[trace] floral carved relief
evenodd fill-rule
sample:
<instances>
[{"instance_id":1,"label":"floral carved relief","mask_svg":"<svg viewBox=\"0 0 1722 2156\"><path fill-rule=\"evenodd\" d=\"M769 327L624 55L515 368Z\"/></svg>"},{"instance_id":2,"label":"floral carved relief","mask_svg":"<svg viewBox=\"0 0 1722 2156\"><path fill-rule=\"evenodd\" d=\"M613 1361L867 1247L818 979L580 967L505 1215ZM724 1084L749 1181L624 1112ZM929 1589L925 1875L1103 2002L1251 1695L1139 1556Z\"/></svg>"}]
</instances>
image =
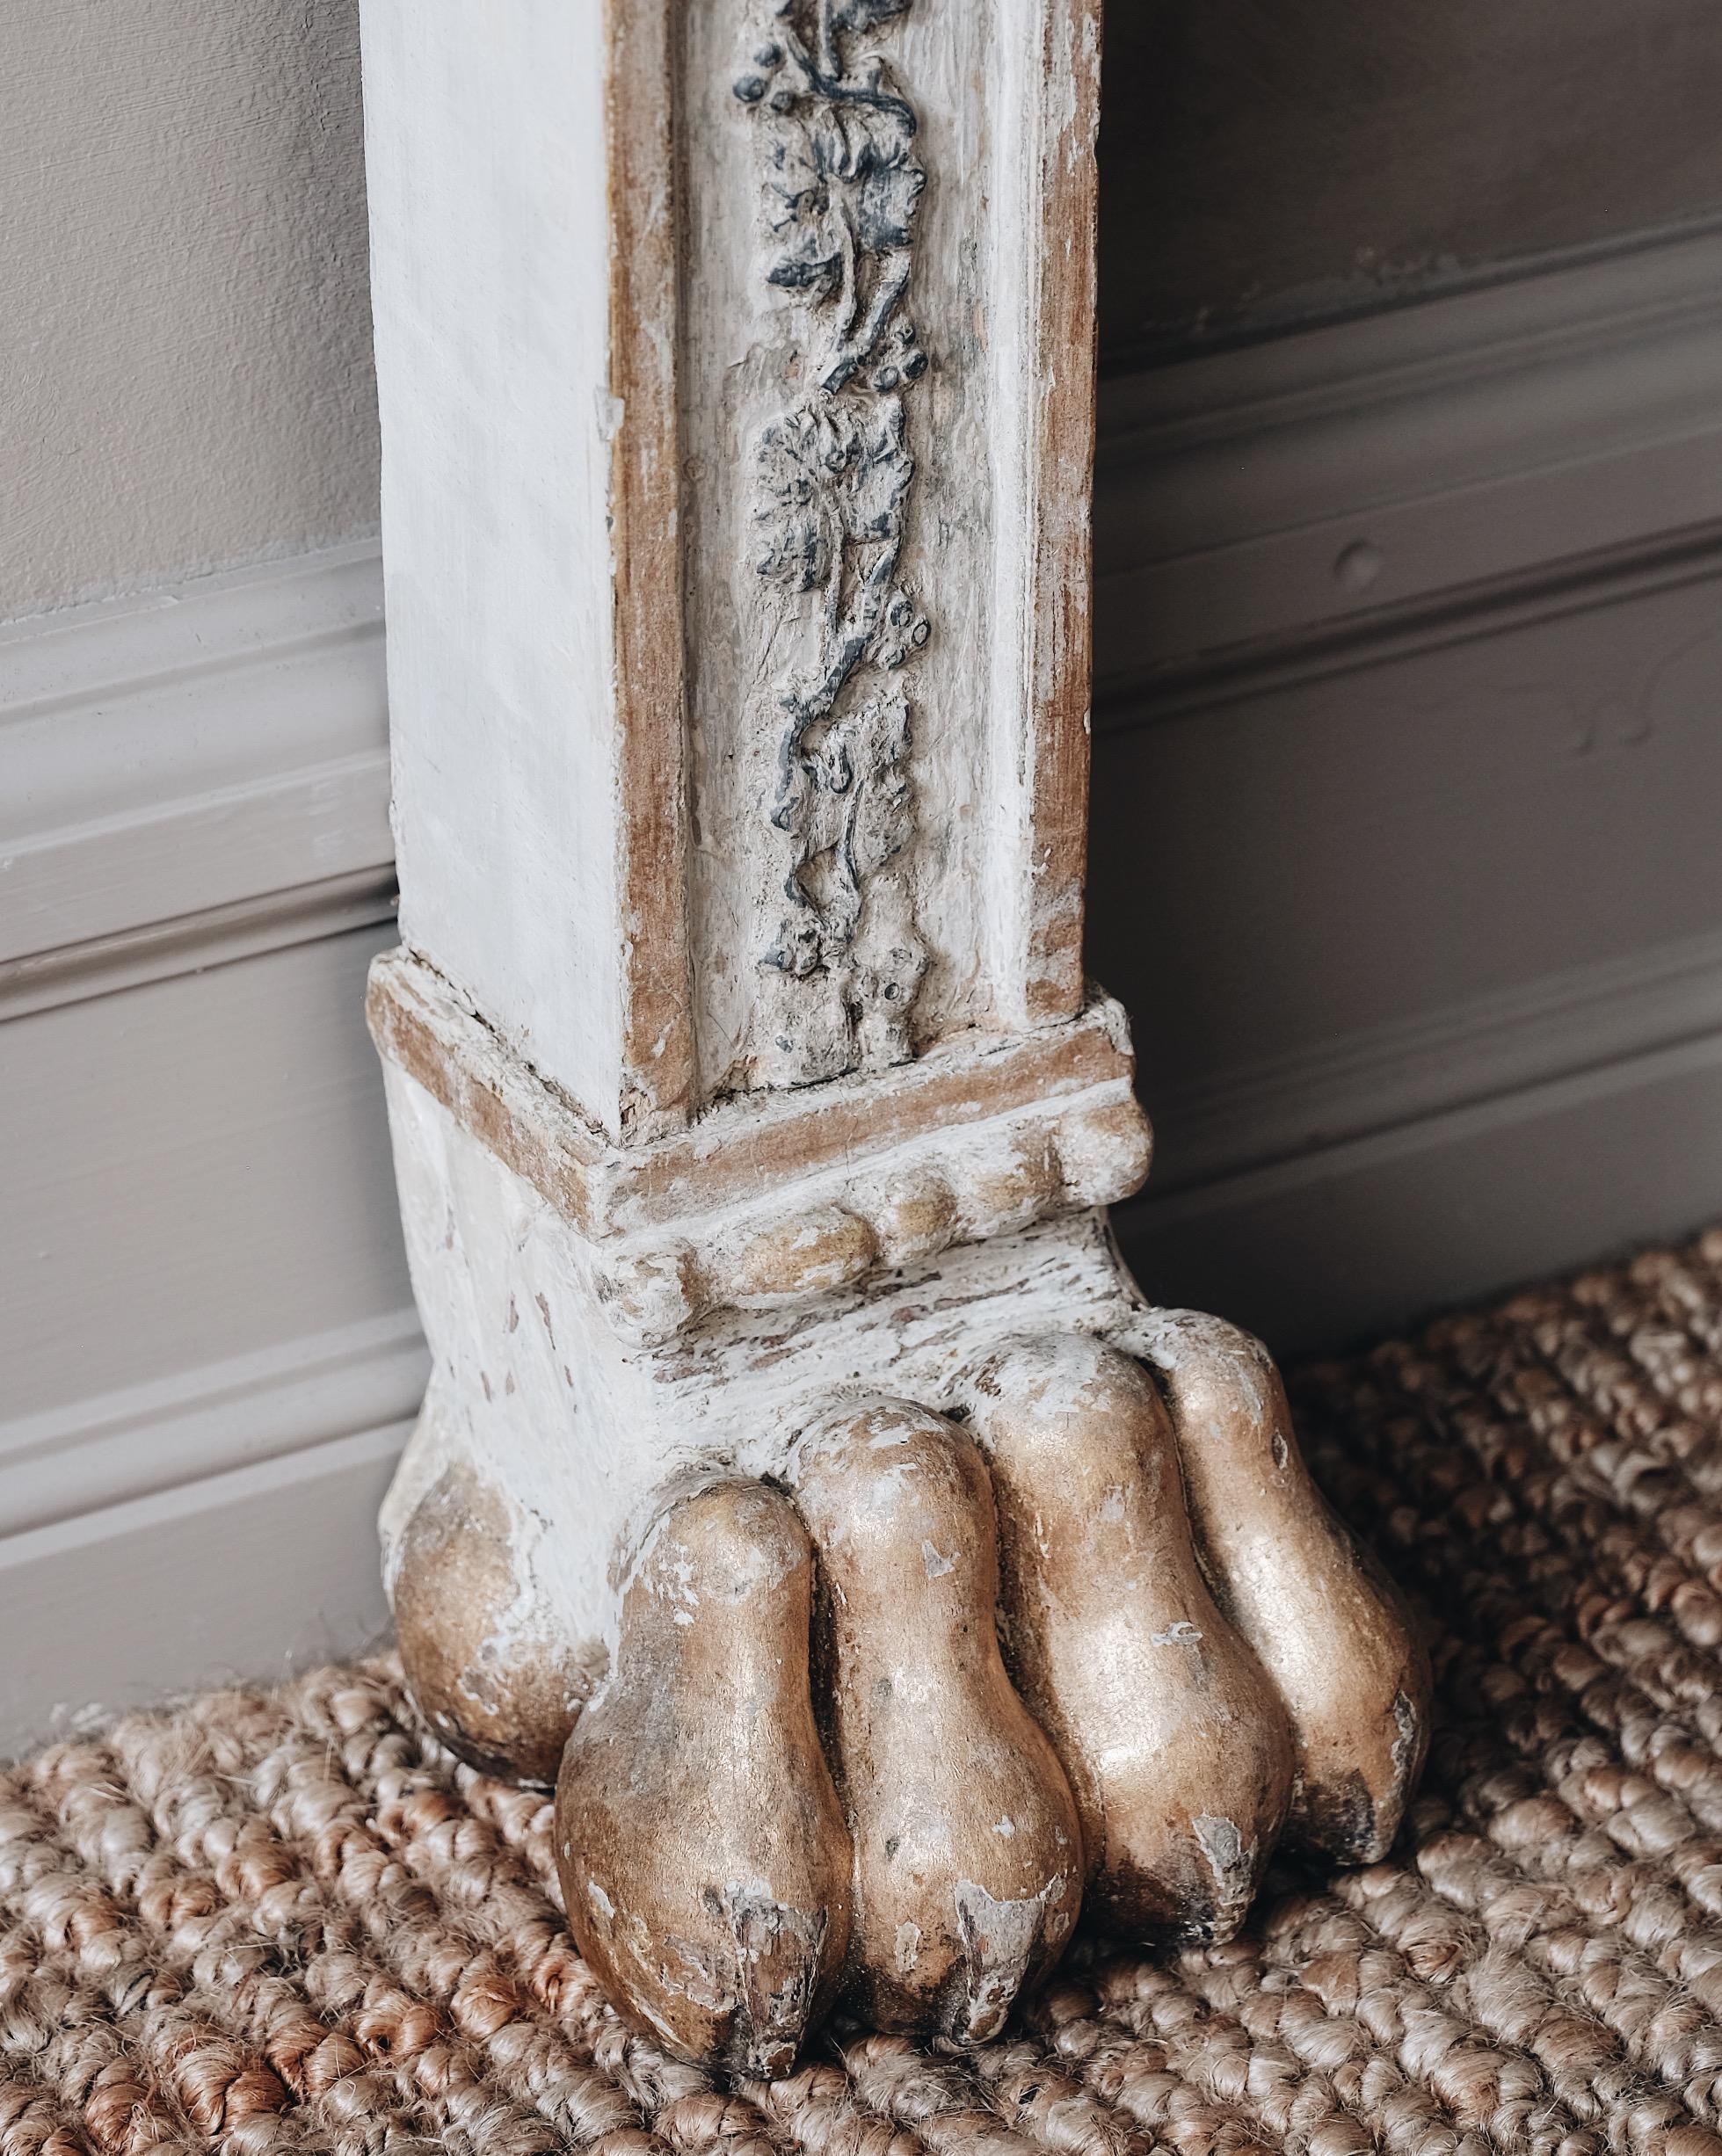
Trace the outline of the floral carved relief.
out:
<instances>
[{"instance_id":1,"label":"floral carved relief","mask_svg":"<svg viewBox=\"0 0 1722 2156\"><path fill-rule=\"evenodd\" d=\"M752 564L789 628L796 661L771 680L769 723L779 729L774 791L765 810L781 840L781 912L759 960L770 985L755 1073L763 1083L792 1085L904 1060L912 1053L911 1010L927 963L906 867L916 822L909 762L914 720L903 671L931 633L905 570L907 507L916 473L905 399L928 365L907 313L915 222L926 175L916 149L917 120L880 53L859 48L868 34L907 11L911 0L784 0L733 89L759 115L766 283L797 301L807 342L796 371L797 398L753 442Z\"/></svg>"}]
</instances>

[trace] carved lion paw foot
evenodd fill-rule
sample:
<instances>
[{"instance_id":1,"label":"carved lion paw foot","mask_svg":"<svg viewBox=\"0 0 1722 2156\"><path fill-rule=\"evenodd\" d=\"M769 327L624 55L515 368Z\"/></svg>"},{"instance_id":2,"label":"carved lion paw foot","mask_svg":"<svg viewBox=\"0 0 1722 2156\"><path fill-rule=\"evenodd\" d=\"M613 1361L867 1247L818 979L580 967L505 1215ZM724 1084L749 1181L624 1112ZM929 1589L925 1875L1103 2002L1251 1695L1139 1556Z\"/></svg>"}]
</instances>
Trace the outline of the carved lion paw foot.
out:
<instances>
[{"instance_id":1,"label":"carved lion paw foot","mask_svg":"<svg viewBox=\"0 0 1722 2156\"><path fill-rule=\"evenodd\" d=\"M681 2055L757 2074L786 2071L808 2029L836 2002L879 2028L972 2044L998 2034L1014 2000L1050 1971L1085 1906L1101 1927L1135 1938L1228 1939L1241 1921L1282 1832L1342 1862L1377 1858L1392 1838L1425 1747L1428 1673L1398 1603L1314 1492L1296 1448L1278 1374L1246 1335L1195 1314L1152 1313L1130 1344L1152 1365L1082 1332L1006 1339L964 1371L942 1413L905 1398L848 1399L812 1415L772 1482L723 1477L674 1498L653 1522L624 1585L615 1666L573 1729L558 1781L556 1847L567 1909L578 1944L626 2016Z\"/></svg>"},{"instance_id":2,"label":"carved lion paw foot","mask_svg":"<svg viewBox=\"0 0 1722 2156\"><path fill-rule=\"evenodd\" d=\"M1394 1832L1423 1747L1428 1677L1398 1607L1310 1487L1272 1366L1246 1338L1206 1319L1145 1310L1105 1216L1143 1183L1151 1153L1122 1011L1083 977L1083 827L1091 730L1088 514L1097 11L1092 0L994 9L865 0L730 0L681 9L527 7L498 71L452 29L396 36L407 0L365 0L382 28L367 45L382 390L397 414L389 518L390 708L406 939L370 976L409 1261L435 1376L382 1515L385 1571L408 1678L431 1724L469 1760L559 1788L558 1848L570 1922L628 2019L689 2059L777 2073L828 2006L948 2043L987 2038L1062 1953L1080 1913L1137 1940L1228 1937L1283 1832L1345 1861L1377 1855ZM596 183L576 246L521 249L520 218L561 217L560 142ZM422 367L424 294L452 323L499 297L507 335L464 339L459 368ZM477 103L422 92L449 53L476 68ZM977 178L961 205L928 161L961 144ZM570 104L570 55L604 94Z\"/></svg>"}]
</instances>

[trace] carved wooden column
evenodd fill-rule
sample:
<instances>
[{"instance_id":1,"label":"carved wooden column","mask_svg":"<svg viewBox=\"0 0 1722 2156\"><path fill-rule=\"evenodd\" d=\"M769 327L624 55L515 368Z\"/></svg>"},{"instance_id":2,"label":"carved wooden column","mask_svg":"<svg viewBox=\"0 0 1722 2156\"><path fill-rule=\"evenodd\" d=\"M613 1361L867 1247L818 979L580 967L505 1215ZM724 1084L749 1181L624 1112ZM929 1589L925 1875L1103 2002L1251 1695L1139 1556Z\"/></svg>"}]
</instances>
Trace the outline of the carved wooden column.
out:
<instances>
[{"instance_id":1,"label":"carved wooden column","mask_svg":"<svg viewBox=\"0 0 1722 2156\"><path fill-rule=\"evenodd\" d=\"M383 1519L385 1561L409 1675L434 1724L467 1755L527 1778L563 1778L563 1855L571 1922L627 2014L693 2055L780 2066L839 1986L885 2023L984 2036L1064 1942L1079 1898L1124 1928L1222 1935L1239 1920L1282 1821L1344 1855L1391 1836L1421 1746L1422 1677L1395 1611L1308 1491L1271 1366L1214 1320L1146 1310L1115 1258L1102 1208L1137 1187L1149 1163L1123 1014L1082 976L1098 8L1085 0L363 0L402 947L374 969L369 1014L385 1063L403 1209L435 1376ZM1001 1553L1012 1689L991 1625Z\"/></svg>"}]
</instances>

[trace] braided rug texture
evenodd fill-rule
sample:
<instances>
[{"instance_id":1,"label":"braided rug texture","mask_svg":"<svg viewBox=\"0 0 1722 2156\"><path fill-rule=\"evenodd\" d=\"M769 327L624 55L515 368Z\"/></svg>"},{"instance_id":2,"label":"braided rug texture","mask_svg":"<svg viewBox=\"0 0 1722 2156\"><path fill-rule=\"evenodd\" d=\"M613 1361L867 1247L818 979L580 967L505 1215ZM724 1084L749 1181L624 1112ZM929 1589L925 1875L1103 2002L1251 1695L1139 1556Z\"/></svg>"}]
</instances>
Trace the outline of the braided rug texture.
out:
<instances>
[{"instance_id":1,"label":"braided rug texture","mask_svg":"<svg viewBox=\"0 0 1722 2156\"><path fill-rule=\"evenodd\" d=\"M1426 1784L1390 1862L1328 1876L1280 1868L1237 1943L1156 1957L1089 1943L996 2045L961 2059L854 2029L831 2032L790 2079L723 2086L622 2029L572 1949L559 1916L548 1802L459 1767L417 1723L389 1659L318 1672L280 1691L224 1691L44 1751L0 1778L0 2151L6 2156L150 2150L591 2152L621 2156L1268 2156L1722 2155L1722 1231L1304 1374L1297 1390L1305 1448L1328 1492L1406 1585L1429 1631L1438 1674L1437 1731Z\"/></svg>"}]
</instances>

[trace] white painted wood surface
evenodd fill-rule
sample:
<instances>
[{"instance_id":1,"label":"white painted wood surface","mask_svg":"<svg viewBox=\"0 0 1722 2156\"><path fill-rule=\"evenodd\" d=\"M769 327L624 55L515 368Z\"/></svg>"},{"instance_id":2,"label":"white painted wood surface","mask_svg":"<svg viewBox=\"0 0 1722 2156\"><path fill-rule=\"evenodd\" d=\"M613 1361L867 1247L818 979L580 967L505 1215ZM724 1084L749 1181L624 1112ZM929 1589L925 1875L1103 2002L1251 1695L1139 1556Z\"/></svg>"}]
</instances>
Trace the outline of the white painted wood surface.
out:
<instances>
[{"instance_id":1,"label":"white painted wood surface","mask_svg":"<svg viewBox=\"0 0 1722 2156\"><path fill-rule=\"evenodd\" d=\"M505 1668L518 1638L614 1649L615 1586L674 1479L725 1465L749 1475L781 1473L792 1441L813 1415L836 1400L900 1393L938 1409L953 1403L963 1368L1006 1332L1122 1325L1135 1307L1100 1212L1078 1210L912 1263L883 1283L806 1281L776 1307L717 1313L686 1336L644 1351L617 1326L600 1285L602 1251L396 1067L387 1076L397 1176L414 1287L437 1359L427 1405L383 1514L390 1583L413 1508L442 1473L458 1466L501 1499L517 1526L515 1598L492 1644ZM987 1156L996 1150L984 1125L974 1139Z\"/></svg>"},{"instance_id":2,"label":"white painted wood surface","mask_svg":"<svg viewBox=\"0 0 1722 2156\"><path fill-rule=\"evenodd\" d=\"M615 1647L618 1584L678 1478L781 1471L788 1439L850 1387L945 1405L961 1368L1007 1331L1107 1328L1132 1301L1101 1209L1137 1187L1149 1163L1122 1011L1084 993L1079 952L1087 779L1099 13L1095 0L996 0L961 11L896 0L733 0L570 13L555 0L525 0L501 35L469 5L422 14L375 0L364 40L384 445L383 534L403 946L373 968L367 1013L383 1060L410 1266L434 1368L430 1393L384 1513L385 1564L407 1681L429 1722L472 1760L541 1778ZM558 213L582 186L595 210L576 245Z\"/></svg>"},{"instance_id":3,"label":"white painted wood surface","mask_svg":"<svg viewBox=\"0 0 1722 2156\"><path fill-rule=\"evenodd\" d=\"M902 134L891 190L905 243L860 248L859 290L913 262L909 290L869 330L864 365L813 386L833 302L820 283L775 283L760 194L789 74L752 104L736 91L771 24L748 0L614 25L539 0L498 27L474 4L423 12L381 0L366 18L365 59L403 938L473 998L504 1038L614 1137L630 1130L633 1092L698 1053L647 1105L666 1114L774 1077L827 1077L978 1023L1010 1029L1059 1020L1079 1003L1080 801L1086 766L1088 375L1072 340L1089 341L1096 23L1086 7L1001 0L977 10L905 10L837 38L897 87L850 99L852 124ZM791 754L774 714L823 646L825 600L879 571L877 534L857 535L791 604L796 548L767 467L800 426L902 427L896 576L852 692ZM864 773L802 804L823 824L871 790L884 801L867 840L803 838L821 878L872 851L848 988L810 1010L839 961L803 976L772 961L793 854L772 798L784 768ZM691 935L694 1042L629 1039L631 980L642 955ZM677 650L642 686L623 642L633 606ZM615 285L667 229L693 236L660 279ZM636 464L672 475L655 523L630 505ZM681 665L687 664L694 849L682 841ZM876 737L899 686L911 749L889 754ZM880 1044L857 1044L838 1005L871 1000ZM819 252L803 204L775 243ZM824 454L796 468L817 496L830 476ZM675 807L636 869L638 828ZM905 977L874 991L870 975L902 962ZM777 528L782 575L761 576ZM817 127L794 152L817 162Z\"/></svg>"},{"instance_id":4,"label":"white painted wood surface","mask_svg":"<svg viewBox=\"0 0 1722 2156\"><path fill-rule=\"evenodd\" d=\"M533 0L500 16L483 0L447 0L430 15L412 0L377 0L362 18L373 302L381 421L396 834L409 940L477 998L505 1036L604 1126L615 1125L621 1054L613 639L606 526L612 411L608 370L604 71L596 40L599 8Z\"/></svg>"},{"instance_id":5,"label":"white painted wood surface","mask_svg":"<svg viewBox=\"0 0 1722 2156\"><path fill-rule=\"evenodd\" d=\"M909 746L900 760L912 837L897 863L931 968L913 991L912 1034L920 1046L970 1026L1019 1030L1074 1006L1080 875L1052 857L1068 839L1038 830L1046 708L1067 693L1085 710L1086 635L1064 623L1055 660L1029 592L1057 613L1066 574L1086 582L1086 444L1079 420L1058 421L1080 363L1050 359L1045 309L1068 306L1056 335L1083 338L1081 306L1057 280L1086 251L1083 204L1055 200L1069 174L1086 172L1096 24L1084 11L1043 8L1041 0L991 0L959 10L916 7L856 47L886 48L892 83L912 117L912 156L926 185L908 200L907 290L890 325L926 373L900 380L895 343L883 354L890 386L875 396L901 410L906 454L899 603L916 638L890 681L905 692ZM781 686L819 652L824 634L819 592L786 611L759 563L791 524L759 498L759 445L796 403L826 338L819 304L767 282L774 255L759 220L771 117L735 93L770 22L753 0L685 11L679 79L686 221L694 238L685 288L681 350L684 454L694 475L687 549L695 814L701 841L693 858L695 1015L706 1089L724 1091L759 1057L760 1013L810 1022L805 998L762 1003L758 955L773 945L782 876L760 814L777 791ZM1051 919L1057 956L1042 952ZM1066 426L1050 450L1044 429Z\"/></svg>"}]
</instances>

